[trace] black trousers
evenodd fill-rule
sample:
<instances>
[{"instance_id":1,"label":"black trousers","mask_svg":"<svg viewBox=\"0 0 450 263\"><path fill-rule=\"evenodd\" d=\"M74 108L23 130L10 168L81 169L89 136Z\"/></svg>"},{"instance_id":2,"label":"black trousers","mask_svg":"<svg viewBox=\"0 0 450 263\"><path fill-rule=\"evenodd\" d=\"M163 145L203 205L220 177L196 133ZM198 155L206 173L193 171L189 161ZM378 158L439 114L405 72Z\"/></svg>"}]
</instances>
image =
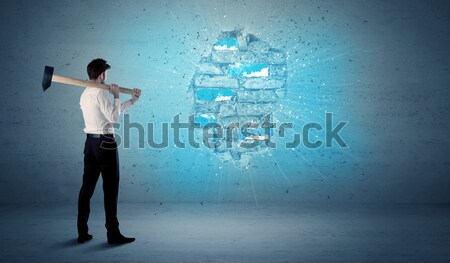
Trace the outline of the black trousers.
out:
<instances>
[{"instance_id":1,"label":"black trousers","mask_svg":"<svg viewBox=\"0 0 450 263\"><path fill-rule=\"evenodd\" d=\"M117 145L112 135L104 135L92 137L88 134L85 144L84 155L84 172L82 186L79 193L78 206L78 217L77 221L78 235L88 234L88 222L90 210L90 200L93 194L100 174L102 175L103 182L104 202L105 215L106 221L105 226L110 234L119 233L119 223L117 217L117 206L119 183L119 165Z\"/></svg>"}]
</instances>

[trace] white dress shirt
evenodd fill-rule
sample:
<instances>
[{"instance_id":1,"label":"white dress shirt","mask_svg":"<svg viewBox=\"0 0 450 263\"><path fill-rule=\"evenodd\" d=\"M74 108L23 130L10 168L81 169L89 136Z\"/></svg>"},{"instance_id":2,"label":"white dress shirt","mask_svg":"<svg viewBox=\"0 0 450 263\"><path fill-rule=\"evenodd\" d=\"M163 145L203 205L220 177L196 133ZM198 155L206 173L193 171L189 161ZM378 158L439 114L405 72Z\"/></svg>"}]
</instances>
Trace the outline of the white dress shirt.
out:
<instances>
[{"instance_id":1,"label":"white dress shirt","mask_svg":"<svg viewBox=\"0 0 450 263\"><path fill-rule=\"evenodd\" d=\"M133 105L130 99L121 104L120 99L115 97L113 104L108 97L109 91L102 89L89 87L85 89L80 98L80 104L85 124L84 132L92 134L114 134L113 124L118 122L120 114Z\"/></svg>"}]
</instances>

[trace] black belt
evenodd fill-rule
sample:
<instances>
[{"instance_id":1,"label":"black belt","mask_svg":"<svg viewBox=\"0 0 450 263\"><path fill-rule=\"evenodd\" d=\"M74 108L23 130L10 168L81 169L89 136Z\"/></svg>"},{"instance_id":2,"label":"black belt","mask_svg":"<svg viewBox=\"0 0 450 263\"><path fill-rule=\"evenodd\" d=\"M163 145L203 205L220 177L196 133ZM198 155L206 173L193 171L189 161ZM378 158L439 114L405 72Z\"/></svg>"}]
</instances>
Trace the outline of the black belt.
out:
<instances>
[{"instance_id":1,"label":"black belt","mask_svg":"<svg viewBox=\"0 0 450 263\"><path fill-rule=\"evenodd\" d=\"M90 138L101 138L114 139L114 134L93 134L87 133L87 137Z\"/></svg>"}]
</instances>

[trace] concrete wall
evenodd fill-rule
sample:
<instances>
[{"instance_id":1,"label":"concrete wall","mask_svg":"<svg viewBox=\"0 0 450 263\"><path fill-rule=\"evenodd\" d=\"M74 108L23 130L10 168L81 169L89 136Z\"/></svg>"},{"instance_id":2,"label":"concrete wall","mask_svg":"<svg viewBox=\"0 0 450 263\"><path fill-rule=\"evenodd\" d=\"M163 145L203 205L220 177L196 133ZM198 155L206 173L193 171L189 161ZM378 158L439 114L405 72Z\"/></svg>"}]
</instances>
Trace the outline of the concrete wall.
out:
<instances>
[{"instance_id":1,"label":"concrete wall","mask_svg":"<svg viewBox=\"0 0 450 263\"><path fill-rule=\"evenodd\" d=\"M85 67L92 58L103 57L112 65L109 75L109 82L143 89L143 95L139 103L128 111L132 122L146 123L153 122L157 128L178 114L183 122L193 111L193 98L189 86L201 58L209 53L221 32L242 28L287 54L287 95L279 104L273 116L279 123L291 122L299 133L306 122L325 123L325 112L333 112L333 127L340 121L349 121L340 133L349 148L340 148L335 141L332 147L283 149L281 140L278 149L261 152L243 162L224 161L207 147L179 149L172 144L165 149L138 149L137 130L132 128L130 149L120 149L121 183L120 200L127 202L348 202L397 203L450 202L450 141L449 137L450 57L449 2L442 1L118 1L0 1L0 75L2 80L0 101L1 153L0 199L2 203L53 203L75 202L81 182L84 144L83 122L78 102L82 89L55 83L45 94L40 87L44 65L54 66L57 74L86 79ZM311 134L311 139L326 139L324 130ZM101 181L97 187L96 200L101 200Z\"/></svg>"}]
</instances>

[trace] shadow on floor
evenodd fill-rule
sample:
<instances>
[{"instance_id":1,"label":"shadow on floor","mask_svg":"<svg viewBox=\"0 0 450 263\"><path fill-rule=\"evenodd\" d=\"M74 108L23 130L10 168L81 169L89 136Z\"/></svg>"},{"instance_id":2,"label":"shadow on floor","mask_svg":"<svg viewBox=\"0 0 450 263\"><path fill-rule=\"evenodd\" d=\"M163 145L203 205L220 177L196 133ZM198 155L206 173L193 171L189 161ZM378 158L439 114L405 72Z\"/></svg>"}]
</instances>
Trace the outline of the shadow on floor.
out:
<instances>
[{"instance_id":1,"label":"shadow on floor","mask_svg":"<svg viewBox=\"0 0 450 263\"><path fill-rule=\"evenodd\" d=\"M51 249L57 249L78 248L84 248L88 251L98 251L110 249L120 247L126 244L119 244L111 245L109 244L105 241L99 242L94 240L88 241L82 244L78 243L76 238L56 243L51 246Z\"/></svg>"},{"instance_id":2,"label":"shadow on floor","mask_svg":"<svg viewBox=\"0 0 450 263\"><path fill-rule=\"evenodd\" d=\"M97 243L90 246L85 250L90 251L96 251L107 250L119 247L121 247L127 244L119 244L111 245L106 242L100 242L102 243Z\"/></svg>"},{"instance_id":3,"label":"shadow on floor","mask_svg":"<svg viewBox=\"0 0 450 263\"><path fill-rule=\"evenodd\" d=\"M67 248L74 247L80 245L77 241L77 239L75 238L70 239L65 241L58 242L52 245L51 247L55 249Z\"/></svg>"}]
</instances>

